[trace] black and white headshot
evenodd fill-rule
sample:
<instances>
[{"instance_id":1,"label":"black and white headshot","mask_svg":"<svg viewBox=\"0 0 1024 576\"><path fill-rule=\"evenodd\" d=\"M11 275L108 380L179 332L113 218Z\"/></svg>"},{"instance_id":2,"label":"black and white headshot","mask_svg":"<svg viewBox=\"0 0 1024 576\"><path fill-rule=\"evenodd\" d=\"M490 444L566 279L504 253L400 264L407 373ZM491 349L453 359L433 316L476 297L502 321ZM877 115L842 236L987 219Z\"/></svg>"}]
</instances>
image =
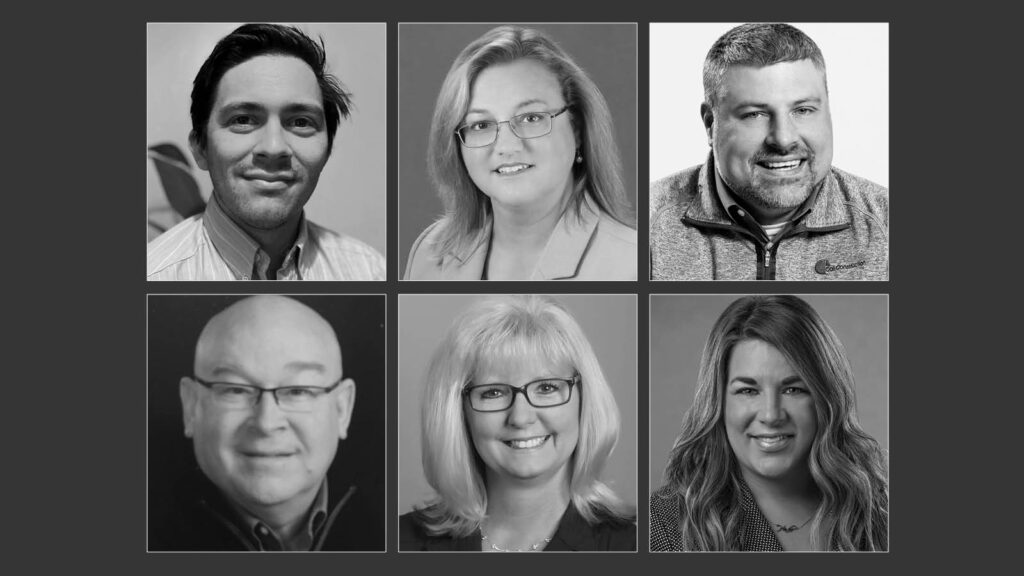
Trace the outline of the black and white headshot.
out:
<instances>
[{"instance_id":1,"label":"black and white headshot","mask_svg":"<svg viewBox=\"0 0 1024 576\"><path fill-rule=\"evenodd\" d=\"M531 552L536 551L634 551L636 547L635 499L636 463L636 297L631 295L549 296L528 295L494 296L402 295L399 301L400 368L399 381L400 444L399 551Z\"/></svg>"},{"instance_id":2,"label":"black and white headshot","mask_svg":"<svg viewBox=\"0 0 1024 576\"><path fill-rule=\"evenodd\" d=\"M785 295L734 296L656 295L651 297L651 454L650 543L652 551L887 551L889 546L888 431L888 298L883 295L836 295L800 297Z\"/></svg>"},{"instance_id":3,"label":"black and white headshot","mask_svg":"<svg viewBox=\"0 0 1024 576\"><path fill-rule=\"evenodd\" d=\"M147 280L384 280L386 153L386 85L385 26L381 24L322 24L293 26L274 24L150 24L147 28L147 133L150 164L147 185Z\"/></svg>"},{"instance_id":4,"label":"black and white headshot","mask_svg":"<svg viewBox=\"0 0 1024 576\"><path fill-rule=\"evenodd\" d=\"M168 296L149 296L148 547L150 551L383 551L385 541L384 296Z\"/></svg>"},{"instance_id":5,"label":"black and white headshot","mask_svg":"<svg viewBox=\"0 0 1024 576\"><path fill-rule=\"evenodd\" d=\"M635 24L505 25L404 24L400 26L400 185L401 247L409 254L403 278L415 280L635 280L637 276L635 214L636 28Z\"/></svg>"},{"instance_id":6,"label":"black and white headshot","mask_svg":"<svg viewBox=\"0 0 1024 576\"><path fill-rule=\"evenodd\" d=\"M651 110L650 267L653 280L887 280L889 271L888 214L888 27L884 24L809 24L754 23L748 24L651 24Z\"/></svg>"}]
</instances>

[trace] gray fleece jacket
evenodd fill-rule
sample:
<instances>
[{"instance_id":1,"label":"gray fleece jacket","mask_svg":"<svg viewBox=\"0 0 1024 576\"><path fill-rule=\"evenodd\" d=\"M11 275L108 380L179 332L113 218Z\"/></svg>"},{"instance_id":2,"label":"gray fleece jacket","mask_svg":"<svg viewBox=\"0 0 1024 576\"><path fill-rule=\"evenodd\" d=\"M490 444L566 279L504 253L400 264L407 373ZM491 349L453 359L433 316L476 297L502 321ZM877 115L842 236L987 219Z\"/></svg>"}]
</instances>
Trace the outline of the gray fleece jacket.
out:
<instances>
[{"instance_id":1,"label":"gray fleece jacket","mask_svg":"<svg viewBox=\"0 0 1024 576\"><path fill-rule=\"evenodd\" d=\"M888 192L886 188L832 167L823 185L772 242L752 217L736 204L725 205L716 190L714 161L710 156L706 163L677 173L653 183L650 189L650 256L652 280L888 280Z\"/></svg>"}]
</instances>

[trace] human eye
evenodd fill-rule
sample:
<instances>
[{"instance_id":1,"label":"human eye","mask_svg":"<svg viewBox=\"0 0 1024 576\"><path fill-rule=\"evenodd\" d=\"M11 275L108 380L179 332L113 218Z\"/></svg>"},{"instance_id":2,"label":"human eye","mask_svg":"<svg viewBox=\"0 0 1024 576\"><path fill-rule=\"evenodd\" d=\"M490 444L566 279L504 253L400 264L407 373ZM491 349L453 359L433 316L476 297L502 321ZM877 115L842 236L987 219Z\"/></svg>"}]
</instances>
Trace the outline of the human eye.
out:
<instances>
[{"instance_id":1,"label":"human eye","mask_svg":"<svg viewBox=\"0 0 1024 576\"><path fill-rule=\"evenodd\" d=\"M798 116L808 116L816 112L817 110L816 108L809 106L802 106L794 109L793 113Z\"/></svg>"},{"instance_id":2,"label":"human eye","mask_svg":"<svg viewBox=\"0 0 1024 576\"><path fill-rule=\"evenodd\" d=\"M305 133L312 133L319 130L319 123L314 118L307 116L299 116L291 119L291 127L297 131Z\"/></svg>"},{"instance_id":3,"label":"human eye","mask_svg":"<svg viewBox=\"0 0 1024 576\"><path fill-rule=\"evenodd\" d=\"M303 400L315 398L319 394L319 389L312 387L306 387L296 386L294 387L288 387L280 388L277 393L279 397L284 397L293 400Z\"/></svg>"},{"instance_id":4,"label":"human eye","mask_svg":"<svg viewBox=\"0 0 1024 576\"><path fill-rule=\"evenodd\" d=\"M241 132L246 132L250 131L256 127L258 123L257 119L253 114L234 114L228 118L228 127L234 131Z\"/></svg>"},{"instance_id":5,"label":"human eye","mask_svg":"<svg viewBox=\"0 0 1024 576\"><path fill-rule=\"evenodd\" d=\"M495 385L493 386L481 386L474 389L474 393L479 399L490 400L500 399L508 395L508 387L503 385Z\"/></svg>"},{"instance_id":6,"label":"human eye","mask_svg":"<svg viewBox=\"0 0 1024 576\"><path fill-rule=\"evenodd\" d=\"M753 120L765 117L767 116L766 112L759 110L750 110L752 111L747 111L740 114L740 118L744 120Z\"/></svg>"},{"instance_id":7,"label":"human eye","mask_svg":"<svg viewBox=\"0 0 1024 576\"><path fill-rule=\"evenodd\" d=\"M753 396L758 394L759 392L757 388L752 386L737 386L739 387L734 387L732 392L734 395L747 396Z\"/></svg>"},{"instance_id":8,"label":"human eye","mask_svg":"<svg viewBox=\"0 0 1024 576\"><path fill-rule=\"evenodd\" d=\"M292 119L292 125L296 128L307 128L313 130L317 128L316 121L311 118L307 116L300 116Z\"/></svg>"},{"instance_id":9,"label":"human eye","mask_svg":"<svg viewBox=\"0 0 1024 576\"><path fill-rule=\"evenodd\" d=\"M529 112L520 115L516 117L517 121L521 124L531 124L540 122L544 121L548 114L541 112Z\"/></svg>"},{"instance_id":10,"label":"human eye","mask_svg":"<svg viewBox=\"0 0 1024 576\"><path fill-rule=\"evenodd\" d=\"M802 395L809 394L808 390L801 386L787 386L783 391L784 394L791 395Z\"/></svg>"},{"instance_id":11,"label":"human eye","mask_svg":"<svg viewBox=\"0 0 1024 576\"><path fill-rule=\"evenodd\" d=\"M535 382L532 387L534 392L538 394L553 394L559 392L565 384L564 382L557 380L546 380Z\"/></svg>"},{"instance_id":12,"label":"human eye","mask_svg":"<svg viewBox=\"0 0 1024 576\"><path fill-rule=\"evenodd\" d=\"M491 129L495 126L495 122L492 120L477 120L479 121L470 122L466 124L465 129L471 132L482 132L487 131Z\"/></svg>"},{"instance_id":13,"label":"human eye","mask_svg":"<svg viewBox=\"0 0 1024 576\"><path fill-rule=\"evenodd\" d=\"M244 385L238 385L226 383L219 383L214 386L214 389L219 396L230 398L238 398L248 396L254 393L253 392L252 388Z\"/></svg>"}]
</instances>

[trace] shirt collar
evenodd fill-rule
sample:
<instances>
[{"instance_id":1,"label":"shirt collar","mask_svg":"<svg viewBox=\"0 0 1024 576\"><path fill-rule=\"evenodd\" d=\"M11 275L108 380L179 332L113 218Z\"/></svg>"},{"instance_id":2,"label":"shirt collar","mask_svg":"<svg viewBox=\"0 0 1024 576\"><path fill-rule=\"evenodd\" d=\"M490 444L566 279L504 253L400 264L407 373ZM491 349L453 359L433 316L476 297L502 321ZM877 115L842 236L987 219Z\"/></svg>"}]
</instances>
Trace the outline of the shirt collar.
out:
<instances>
[{"instance_id":1,"label":"shirt collar","mask_svg":"<svg viewBox=\"0 0 1024 576\"><path fill-rule=\"evenodd\" d=\"M576 275L600 219L600 212L590 199L586 194L579 218L571 205L563 213L548 240L531 280L549 280L571 278ZM460 253L450 252L442 258L442 267L451 270L449 277L453 279L467 279L478 280L482 278L492 232L493 216L489 215L476 240L469 248Z\"/></svg>"},{"instance_id":2,"label":"shirt collar","mask_svg":"<svg viewBox=\"0 0 1024 576\"><path fill-rule=\"evenodd\" d=\"M312 503L302 531L296 535L293 546L286 548L280 537L269 526L240 507L233 506L247 534L258 548L265 551L277 551L289 549L298 550L310 550L318 532L326 520L328 513L328 486L325 478Z\"/></svg>"},{"instance_id":3,"label":"shirt collar","mask_svg":"<svg viewBox=\"0 0 1024 576\"><path fill-rule=\"evenodd\" d=\"M747 484L741 480L741 506L743 514L743 525L742 529L743 551L780 551L784 550L779 542L771 525L760 510Z\"/></svg>"},{"instance_id":4,"label":"shirt collar","mask_svg":"<svg viewBox=\"0 0 1024 576\"><path fill-rule=\"evenodd\" d=\"M211 195L204 214L203 224L216 250L231 270L237 280L266 279L269 262L269 255L262 251L258 243L236 224L224 211L215 195ZM282 264L282 269L288 268L289 263L307 264L313 250L304 250L310 239L307 221L303 213L300 219L298 234L296 240Z\"/></svg>"}]
</instances>

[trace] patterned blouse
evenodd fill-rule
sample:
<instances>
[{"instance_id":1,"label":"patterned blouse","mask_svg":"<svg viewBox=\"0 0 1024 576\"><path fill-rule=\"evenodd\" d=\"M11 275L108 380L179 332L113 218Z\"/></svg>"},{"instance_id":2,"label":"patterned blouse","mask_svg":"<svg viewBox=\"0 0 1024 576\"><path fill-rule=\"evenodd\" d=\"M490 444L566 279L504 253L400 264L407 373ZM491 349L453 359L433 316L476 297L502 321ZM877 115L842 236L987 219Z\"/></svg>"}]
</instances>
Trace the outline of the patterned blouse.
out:
<instances>
[{"instance_id":1,"label":"patterned blouse","mask_svg":"<svg viewBox=\"0 0 1024 576\"><path fill-rule=\"evenodd\" d=\"M650 497L650 548L652 552L673 551L693 551L683 545L680 525L680 495L664 486ZM740 537L742 544L741 551L784 551L768 521L760 511L751 493L745 483L741 483L742 528Z\"/></svg>"}]
</instances>

